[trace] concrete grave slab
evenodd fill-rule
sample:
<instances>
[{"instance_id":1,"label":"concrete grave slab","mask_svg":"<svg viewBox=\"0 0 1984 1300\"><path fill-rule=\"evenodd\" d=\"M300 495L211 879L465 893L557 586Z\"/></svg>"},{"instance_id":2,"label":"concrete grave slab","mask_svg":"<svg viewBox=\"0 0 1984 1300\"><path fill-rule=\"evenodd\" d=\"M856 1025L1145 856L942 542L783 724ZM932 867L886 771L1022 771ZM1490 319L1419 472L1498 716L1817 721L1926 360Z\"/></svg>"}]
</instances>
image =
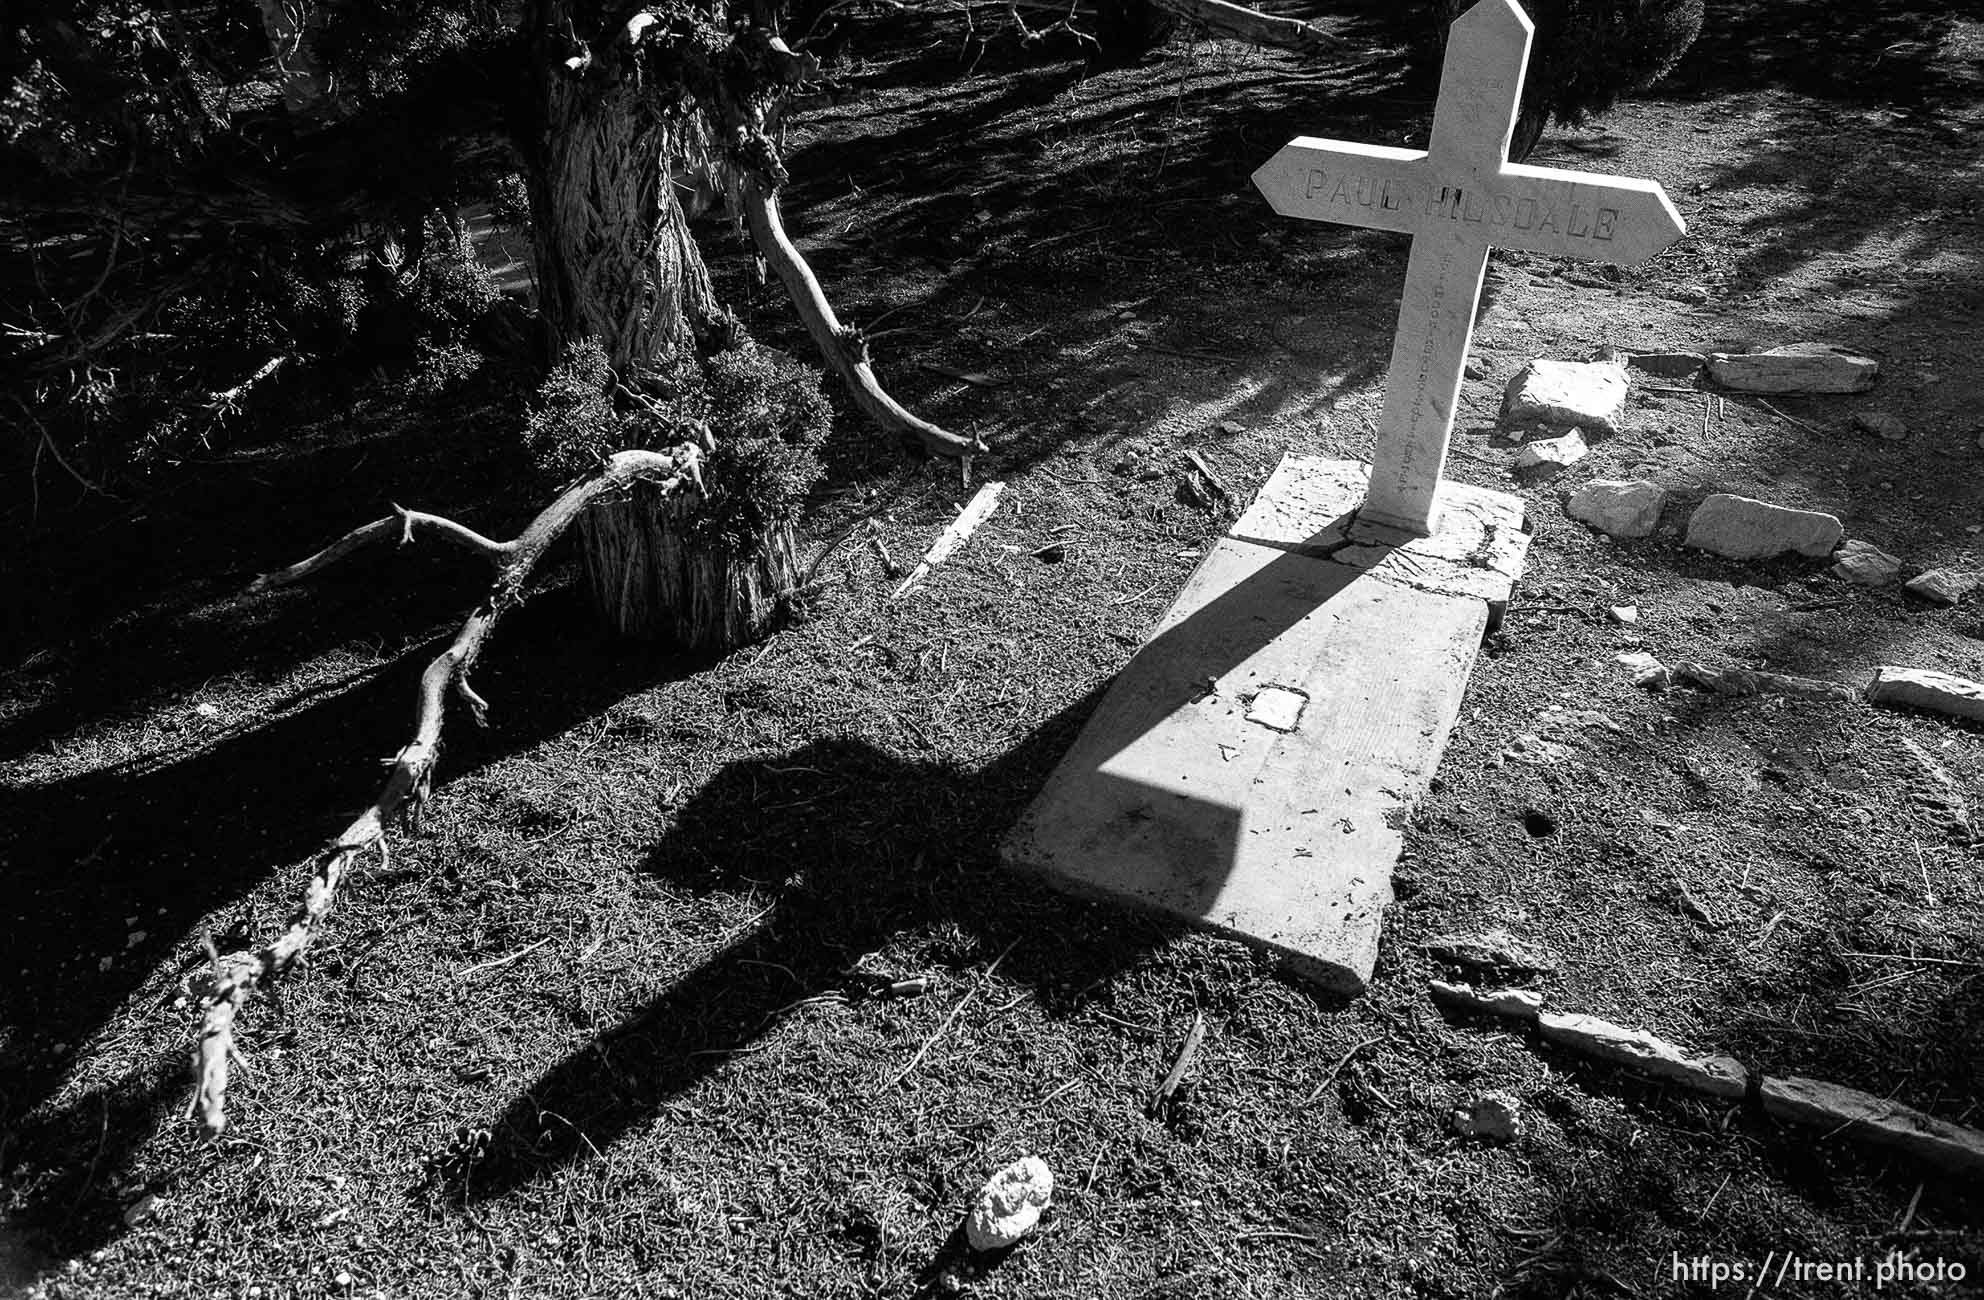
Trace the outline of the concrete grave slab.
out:
<instances>
[{"instance_id":1,"label":"concrete grave slab","mask_svg":"<svg viewBox=\"0 0 1984 1300\"><path fill-rule=\"evenodd\" d=\"M1158 628L1111 685L1082 734L1004 845L1005 861L1069 890L1138 906L1268 946L1306 976L1335 991L1361 993L1370 977L1404 816L1431 779L1459 710L1468 672L1492 612L1507 600L1528 546L1518 497L1457 484L1443 484L1443 527L1427 539L1357 520L1369 477L1362 464L1288 456L1229 535L1214 545Z\"/></svg>"}]
</instances>

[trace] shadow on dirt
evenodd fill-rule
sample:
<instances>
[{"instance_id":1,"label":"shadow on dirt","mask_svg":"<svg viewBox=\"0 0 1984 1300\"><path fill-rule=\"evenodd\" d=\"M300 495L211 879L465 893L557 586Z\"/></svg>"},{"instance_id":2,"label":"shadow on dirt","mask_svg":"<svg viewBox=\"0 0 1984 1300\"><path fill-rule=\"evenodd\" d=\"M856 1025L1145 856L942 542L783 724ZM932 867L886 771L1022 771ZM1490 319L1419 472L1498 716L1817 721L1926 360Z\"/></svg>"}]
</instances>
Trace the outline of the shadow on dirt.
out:
<instances>
[{"instance_id":1,"label":"shadow on dirt","mask_svg":"<svg viewBox=\"0 0 1984 1300\"><path fill-rule=\"evenodd\" d=\"M174 1020L173 987L152 973L163 955L178 950L182 976L206 960L190 939L201 916L228 906L275 870L292 871L376 793L382 770L366 757L390 755L409 735L419 674L451 633L415 644L390 663L299 693L280 716L161 760L115 766L46 784L0 790L0 860L5 860L15 906L0 914L0 948L11 958L0 972L0 1018L13 1027L43 1026L0 1065L0 1121L10 1133L0 1158L63 1164L50 1148L96 1152L36 1198L28 1213L39 1223L66 1218L113 1182L175 1092L188 1086L182 1049L145 1068L141 1086L129 1076L24 1123L22 1118L52 1095L80 1050L115 1051L89 1042L100 1026L134 998L156 998L158 1016ZM624 696L701 671L706 661L635 651L574 630L595 626L577 588L544 593L499 623L476 687L491 703L491 727L478 733L457 710L450 721L436 798L448 798L446 786L573 728ZM223 952L267 939L283 917L244 914L214 940ZM61 990L60 1020L47 1019L55 987ZM419 859L417 837L397 857ZM341 579L364 585L362 571Z\"/></svg>"}]
</instances>

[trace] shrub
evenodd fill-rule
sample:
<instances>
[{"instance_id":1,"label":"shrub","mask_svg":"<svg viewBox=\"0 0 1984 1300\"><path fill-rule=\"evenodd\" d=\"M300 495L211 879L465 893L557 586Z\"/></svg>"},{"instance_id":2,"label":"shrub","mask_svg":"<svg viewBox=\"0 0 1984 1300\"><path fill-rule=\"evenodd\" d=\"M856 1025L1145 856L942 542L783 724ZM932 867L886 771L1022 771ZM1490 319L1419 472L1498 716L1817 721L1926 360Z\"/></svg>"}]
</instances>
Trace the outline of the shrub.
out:
<instances>
[{"instance_id":1,"label":"shrub","mask_svg":"<svg viewBox=\"0 0 1984 1300\"><path fill-rule=\"evenodd\" d=\"M591 470L613 451L638 448L659 449L711 435L714 445L704 465L706 500L688 531L693 541L717 543L748 554L771 527L793 523L821 472L817 449L830 427L831 410L820 388L821 372L751 341L699 364L687 360L663 371L655 380L663 390L646 407L620 414L611 398L615 379L602 348L590 340L575 347L540 387L538 406L526 423L526 445L540 473L550 482L563 483Z\"/></svg>"}]
</instances>

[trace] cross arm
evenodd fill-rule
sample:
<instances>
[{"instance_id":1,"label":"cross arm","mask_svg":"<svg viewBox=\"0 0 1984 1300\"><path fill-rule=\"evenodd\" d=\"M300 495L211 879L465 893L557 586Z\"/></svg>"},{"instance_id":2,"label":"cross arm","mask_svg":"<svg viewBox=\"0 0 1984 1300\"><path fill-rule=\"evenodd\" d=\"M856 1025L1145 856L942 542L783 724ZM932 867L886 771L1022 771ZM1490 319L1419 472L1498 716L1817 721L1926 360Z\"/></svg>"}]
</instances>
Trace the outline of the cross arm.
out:
<instances>
[{"instance_id":1,"label":"cross arm","mask_svg":"<svg viewBox=\"0 0 1984 1300\"><path fill-rule=\"evenodd\" d=\"M1423 151L1298 136L1253 173L1252 182L1279 215L1411 234L1422 228L1426 186Z\"/></svg>"},{"instance_id":2,"label":"cross arm","mask_svg":"<svg viewBox=\"0 0 1984 1300\"><path fill-rule=\"evenodd\" d=\"M1659 184L1653 181L1518 164L1505 164L1498 173L1475 187L1449 190L1444 214L1481 241L1499 247L1627 265L1643 261L1672 245L1686 233L1686 224Z\"/></svg>"}]
</instances>

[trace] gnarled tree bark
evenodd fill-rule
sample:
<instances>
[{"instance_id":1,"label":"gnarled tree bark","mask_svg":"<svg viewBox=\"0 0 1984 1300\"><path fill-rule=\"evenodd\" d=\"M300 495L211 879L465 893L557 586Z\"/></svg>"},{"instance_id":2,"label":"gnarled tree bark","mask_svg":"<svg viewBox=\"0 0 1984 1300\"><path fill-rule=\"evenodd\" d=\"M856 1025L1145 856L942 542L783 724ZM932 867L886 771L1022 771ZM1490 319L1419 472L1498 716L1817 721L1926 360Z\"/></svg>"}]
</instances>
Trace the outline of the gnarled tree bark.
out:
<instances>
[{"instance_id":1,"label":"gnarled tree bark","mask_svg":"<svg viewBox=\"0 0 1984 1300\"><path fill-rule=\"evenodd\" d=\"M202 1005L202 1022L194 1054L195 1092L191 1110L209 1137L226 1129L225 1101L237 1014L249 998L288 970L311 944L318 925L331 910L344 875L359 855L373 848L387 855L386 827L403 813L416 823L428 795L440 746L447 691L457 691L480 724L487 708L468 683L468 676L499 617L523 599L524 584L546 550L586 508L605 495L640 484L668 494L700 493L702 449L686 444L669 451L625 451L613 455L597 473L567 488L512 541L496 541L442 517L404 510L361 527L296 565L255 579L250 592L289 584L317 573L363 547L396 534L404 544L420 529L433 531L488 558L497 570L488 595L422 673L413 739L395 755L388 778L370 806L314 858L305 896L282 933L255 951L220 956L195 986Z\"/></svg>"}]
</instances>

